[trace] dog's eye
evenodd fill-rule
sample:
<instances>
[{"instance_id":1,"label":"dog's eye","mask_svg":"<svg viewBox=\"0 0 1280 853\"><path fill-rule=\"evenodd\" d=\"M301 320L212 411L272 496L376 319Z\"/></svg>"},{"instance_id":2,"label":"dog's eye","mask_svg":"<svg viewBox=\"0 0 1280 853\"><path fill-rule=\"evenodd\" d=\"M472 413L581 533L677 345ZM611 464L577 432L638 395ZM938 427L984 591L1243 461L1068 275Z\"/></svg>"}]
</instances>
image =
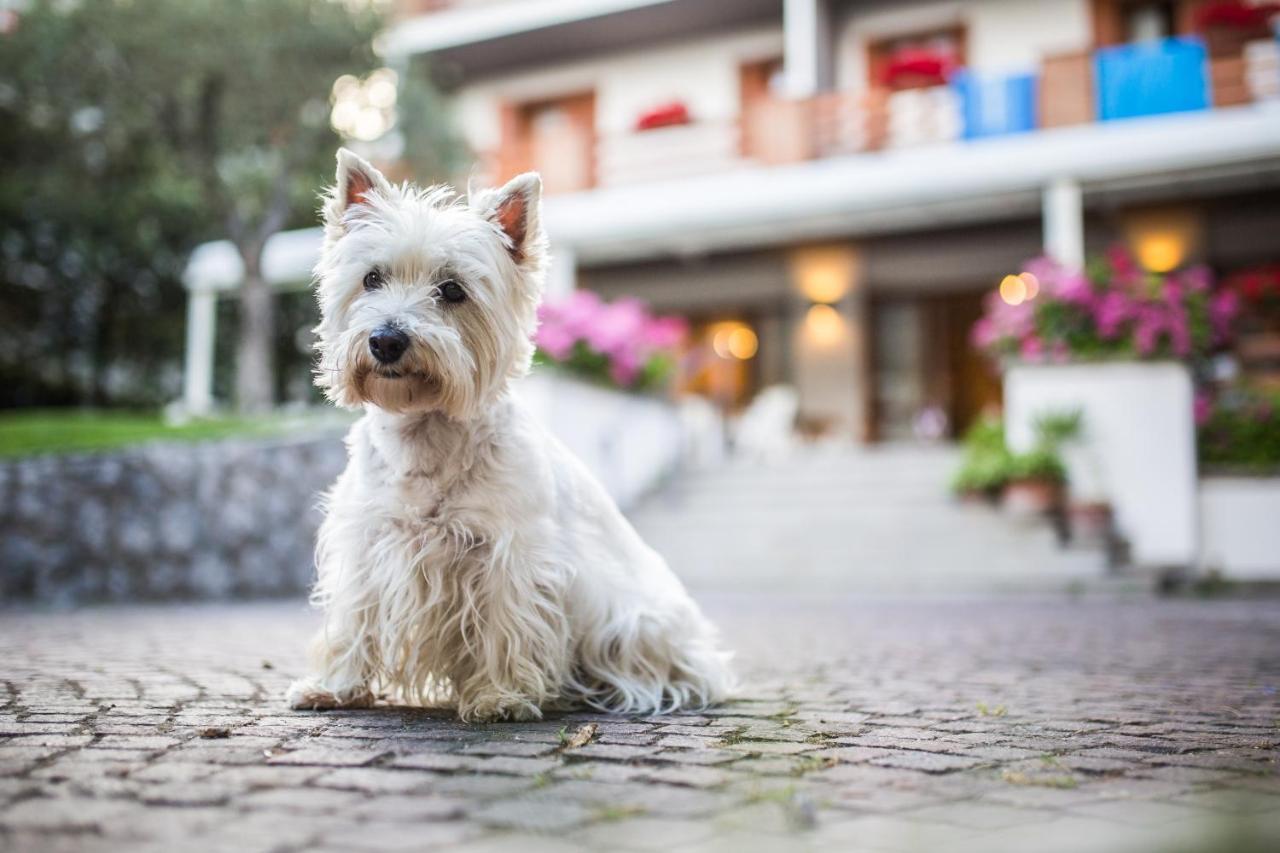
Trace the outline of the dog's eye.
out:
<instances>
[{"instance_id":1,"label":"dog's eye","mask_svg":"<svg viewBox=\"0 0 1280 853\"><path fill-rule=\"evenodd\" d=\"M462 286L455 281L451 280L447 280L439 285L437 289L440 296L443 300L449 303L459 303L464 301L467 297L466 293Z\"/></svg>"},{"instance_id":2,"label":"dog's eye","mask_svg":"<svg viewBox=\"0 0 1280 853\"><path fill-rule=\"evenodd\" d=\"M363 286L366 291L370 291L378 289L382 287L384 283L382 275L379 271L375 269L366 273L363 280Z\"/></svg>"}]
</instances>

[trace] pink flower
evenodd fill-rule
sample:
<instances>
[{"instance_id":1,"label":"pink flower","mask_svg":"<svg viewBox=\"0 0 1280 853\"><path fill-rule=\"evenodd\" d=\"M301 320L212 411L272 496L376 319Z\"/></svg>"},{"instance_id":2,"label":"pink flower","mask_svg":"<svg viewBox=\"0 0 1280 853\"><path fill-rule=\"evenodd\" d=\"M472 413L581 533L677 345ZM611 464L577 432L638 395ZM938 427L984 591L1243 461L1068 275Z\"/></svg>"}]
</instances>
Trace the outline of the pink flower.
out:
<instances>
[{"instance_id":1,"label":"pink flower","mask_svg":"<svg viewBox=\"0 0 1280 853\"><path fill-rule=\"evenodd\" d=\"M1134 341L1139 354L1145 357L1153 354L1157 349L1160 336L1165 326L1164 319L1156 308L1145 305L1139 309L1136 325L1134 331Z\"/></svg>"},{"instance_id":2,"label":"pink flower","mask_svg":"<svg viewBox=\"0 0 1280 853\"><path fill-rule=\"evenodd\" d=\"M1123 246L1117 245L1108 250L1107 255L1108 264L1111 268L1113 280L1118 284L1130 286L1140 282L1143 277L1142 272L1127 249Z\"/></svg>"},{"instance_id":3,"label":"pink flower","mask_svg":"<svg viewBox=\"0 0 1280 853\"><path fill-rule=\"evenodd\" d=\"M1212 285L1213 276L1211 271L1206 266L1198 265L1186 270L1182 276L1183 281L1188 290L1193 293L1200 293L1209 291Z\"/></svg>"},{"instance_id":4,"label":"pink flower","mask_svg":"<svg viewBox=\"0 0 1280 853\"><path fill-rule=\"evenodd\" d=\"M597 313L591 326L585 330L585 338L589 346L598 352L613 355L639 339L647 319L647 313L642 303L634 299L619 299L613 303L605 306Z\"/></svg>"},{"instance_id":5,"label":"pink flower","mask_svg":"<svg viewBox=\"0 0 1280 853\"><path fill-rule=\"evenodd\" d=\"M641 331L641 338L643 343L647 348L656 349L668 349L680 346L683 342L688 332L688 324L683 318L675 316L660 317L650 318L643 327Z\"/></svg>"},{"instance_id":6,"label":"pink flower","mask_svg":"<svg viewBox=\"0 0 1280 853\"><path fill-rule=\"evenodd\" d=\"M576 290L553 310L557 312L567 332L578 338L583 338L596 323L598 317L604 309L603 303L594 292L586 290Z\"/></svg>"},{"instance_id":7,"label":"pink flower","mask_svg":"<svg viewBox=\"0 0 1280 853\"><path fill-rule=\"evenodd\" d=\"M1222 344L1231 340L1233 324L1240 310L1240 302L1237 293L1233 290L1221 290L1211 296L1208 305L1209 320L1213 331L1213 339L1215 344Z\"/></svg>"},{"instance_id":8,"label":"pink flower","mask_svg":"<svg viewBox=\"0 0 1280 853\"><path fill-rule=\"evenodd\" d=\"M1203 389L1197 392L1194 398L1193 407L1194 419L1197 426L1203 426L1209 419L1212 413L1213 407L1213 400L1211 395Z\"/></svg>"},{"instance_id":9,"label":"pink flower","mask_svg":"<svg viewBox=\"0 0 1280 853\"><path fill-rule=\"evenodd\" d=\"M995 324L992 318L988 316L983 316L972 327L970 335L971 342L977 349L986 349L995 344L999 337Z\"/></svg>"},{"instance_id":10,"label":"pink flower","mask_svg":"<svg viewBox=\"0 0 1280 853\"><path fill-rule=\"evenodd\" d=\"M574 336L570 334L563 324L558 320L544 321L538 328L534 336L534 344L555 360L561 361L567 358L571 353L576 340Z\"/></svg>"},{"instance_id":11,"label":"pink flower","mask_svg":"<svg viewBox=\"0 0 1280 853\"><path fill-rule=\"evenodd\" d=\"M1125 323L1131 319L1134 311L1134 306L1127 296L1115 291L1103 295L1094 303L1094 320L1100 336L1108 340L1113 340L1119 336Z\"/></svg>"},{"instance_id":12,"label":"pink flower","mask_svg":"<svg viewBox=\"0 0 1280 853\"><path fill-rule=\"evenodd\" d=\"M1095 296L1091 283L1083 273L1060 271L1059 275L1052 280L1053 286L1052 294L1057 298L1065 302L1086 306L1093 304Z\"/></svg>"},{"instance_id":13,"label":"pink flower","mask_svg":"<svg viewBox=\"0 0 1280 853\"><path fill-rule=\"evenodd\" d=\"M614 354L609 367L609 373L612 380L620 386L629 387L637 378L641 365L638 355L634 350L626 350Z\"/></svg>"},{"instance_id":14,"label":"pink flower","mask_svg":"<svg viewBox=\"0 0 1280 853\"><path fill-rule=\"evenodd\" d=\"M1030 362L1038 362L1042 360L1044 353L1044 348L1043 341L1038 337L1033 334L1028 336L1022 340L1020 347L1020 354L1023 359Z\"/></svg>"}]
</instances>

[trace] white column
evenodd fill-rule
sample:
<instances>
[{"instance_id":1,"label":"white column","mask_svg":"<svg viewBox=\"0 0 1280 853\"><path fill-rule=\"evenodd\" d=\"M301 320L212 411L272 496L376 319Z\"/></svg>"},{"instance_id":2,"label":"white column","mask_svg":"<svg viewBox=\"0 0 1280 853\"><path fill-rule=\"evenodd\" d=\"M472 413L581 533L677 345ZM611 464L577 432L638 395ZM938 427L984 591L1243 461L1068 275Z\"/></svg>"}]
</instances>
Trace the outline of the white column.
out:
<instances>
[{"instance_id":1,"label":"white column","mask_svg":"<svg viewBox=\"0 0 1280 853\"><path fill-rule=\"evenodd\" d=\"M577 288L577 265L576 254L571 247L561 245L553 247L551 255L551 262L547 273L544 291L544 297L550 301L554 301L566 297Z\"/></svg>"},{"instance_id":2,"label":"white column","mask_svg":"<svg viewBox=\"0 0 1280 853\"><path fill-rule=\"evenodd\" d=\"M784 64L787 95L793 98L803 98L810 97L820 91L827 83L825 79L829 52L825 42L829 38L826 0L784 0Z\"/></svg>"},{"instance_id":3,"label":"white column","mask_svg":"<svg viewBox=\"0 0 1280 853\"><path fill-rule=\"evenodd\" d=\"M1044 247L1046 254L1064 265L1083 269L1085 262L1085 249L1083 196L1080 184L1072 178L1057 178L1046 187L1043 194L1043 213Z\"/></svg>"},{"instance_id":4,"label":"white column","mask_svg":"<svg viewBox=\"0 0 1280 853\"><path fill-rule=\"evenodd\" d=\"M187 413L196 415L209 413L213 407L213 395L212 390L215 348L217 294L211 290L189 290L188 294L183 402Z\"/></svg>"}]
</instances>

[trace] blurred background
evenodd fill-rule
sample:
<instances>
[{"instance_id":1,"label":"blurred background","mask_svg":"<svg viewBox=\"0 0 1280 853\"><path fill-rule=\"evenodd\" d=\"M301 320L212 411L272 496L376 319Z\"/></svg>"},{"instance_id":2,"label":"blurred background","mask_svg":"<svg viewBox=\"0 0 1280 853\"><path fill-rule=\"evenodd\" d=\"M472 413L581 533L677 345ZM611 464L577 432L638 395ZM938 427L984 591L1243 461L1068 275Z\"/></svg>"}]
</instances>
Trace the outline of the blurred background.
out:
<instances>
[{"instance_id":1,"label":"blurred background","mask_svg":"<svg viewBox=\"0 0 1280 853\"><path fill-rule=\"evenodd\" d=\"M296 594L310 582L316 498L341 469L348 416L325 406L310 383L317 194L332 179L334 150L345 143L398 179L494 185L523 170L541 171L553 254L534 373L519 392L598 474L644 534L695 588L884 592L1056 591L1280 581L1280 73L1280 4L1248 0L921 0L81 0L0 0L0 588L5 600L53 603Z\"/></svg>"}]
</instances>

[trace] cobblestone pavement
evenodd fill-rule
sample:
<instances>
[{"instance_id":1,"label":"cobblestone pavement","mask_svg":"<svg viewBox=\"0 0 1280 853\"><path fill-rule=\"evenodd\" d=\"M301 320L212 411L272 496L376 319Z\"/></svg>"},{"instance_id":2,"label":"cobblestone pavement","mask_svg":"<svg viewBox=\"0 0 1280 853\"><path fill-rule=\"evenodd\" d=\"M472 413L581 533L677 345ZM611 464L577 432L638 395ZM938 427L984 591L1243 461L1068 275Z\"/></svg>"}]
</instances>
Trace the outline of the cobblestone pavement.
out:
<instances>
[{"instance_id":1,"label":"cobblestone pavement","mask_svg":"<svg viewBox=\"0 0 1280 853\"><path fill-rule=\"evenodd\" d=\"M0 847L22 851L97 850L542 850L1274 850L1280 839L1280 602L1046 600L859 601L708 596L705 602L738 653L744 688L740 700L702 715L636 719L573 714L536 724L464 726L442 713L390 708L361 712L293 713L280 703L284 686L301 670L304 641L316 619L300 603L91 610L69 615L0 613Z\"/></svg>"}]
</instances>

